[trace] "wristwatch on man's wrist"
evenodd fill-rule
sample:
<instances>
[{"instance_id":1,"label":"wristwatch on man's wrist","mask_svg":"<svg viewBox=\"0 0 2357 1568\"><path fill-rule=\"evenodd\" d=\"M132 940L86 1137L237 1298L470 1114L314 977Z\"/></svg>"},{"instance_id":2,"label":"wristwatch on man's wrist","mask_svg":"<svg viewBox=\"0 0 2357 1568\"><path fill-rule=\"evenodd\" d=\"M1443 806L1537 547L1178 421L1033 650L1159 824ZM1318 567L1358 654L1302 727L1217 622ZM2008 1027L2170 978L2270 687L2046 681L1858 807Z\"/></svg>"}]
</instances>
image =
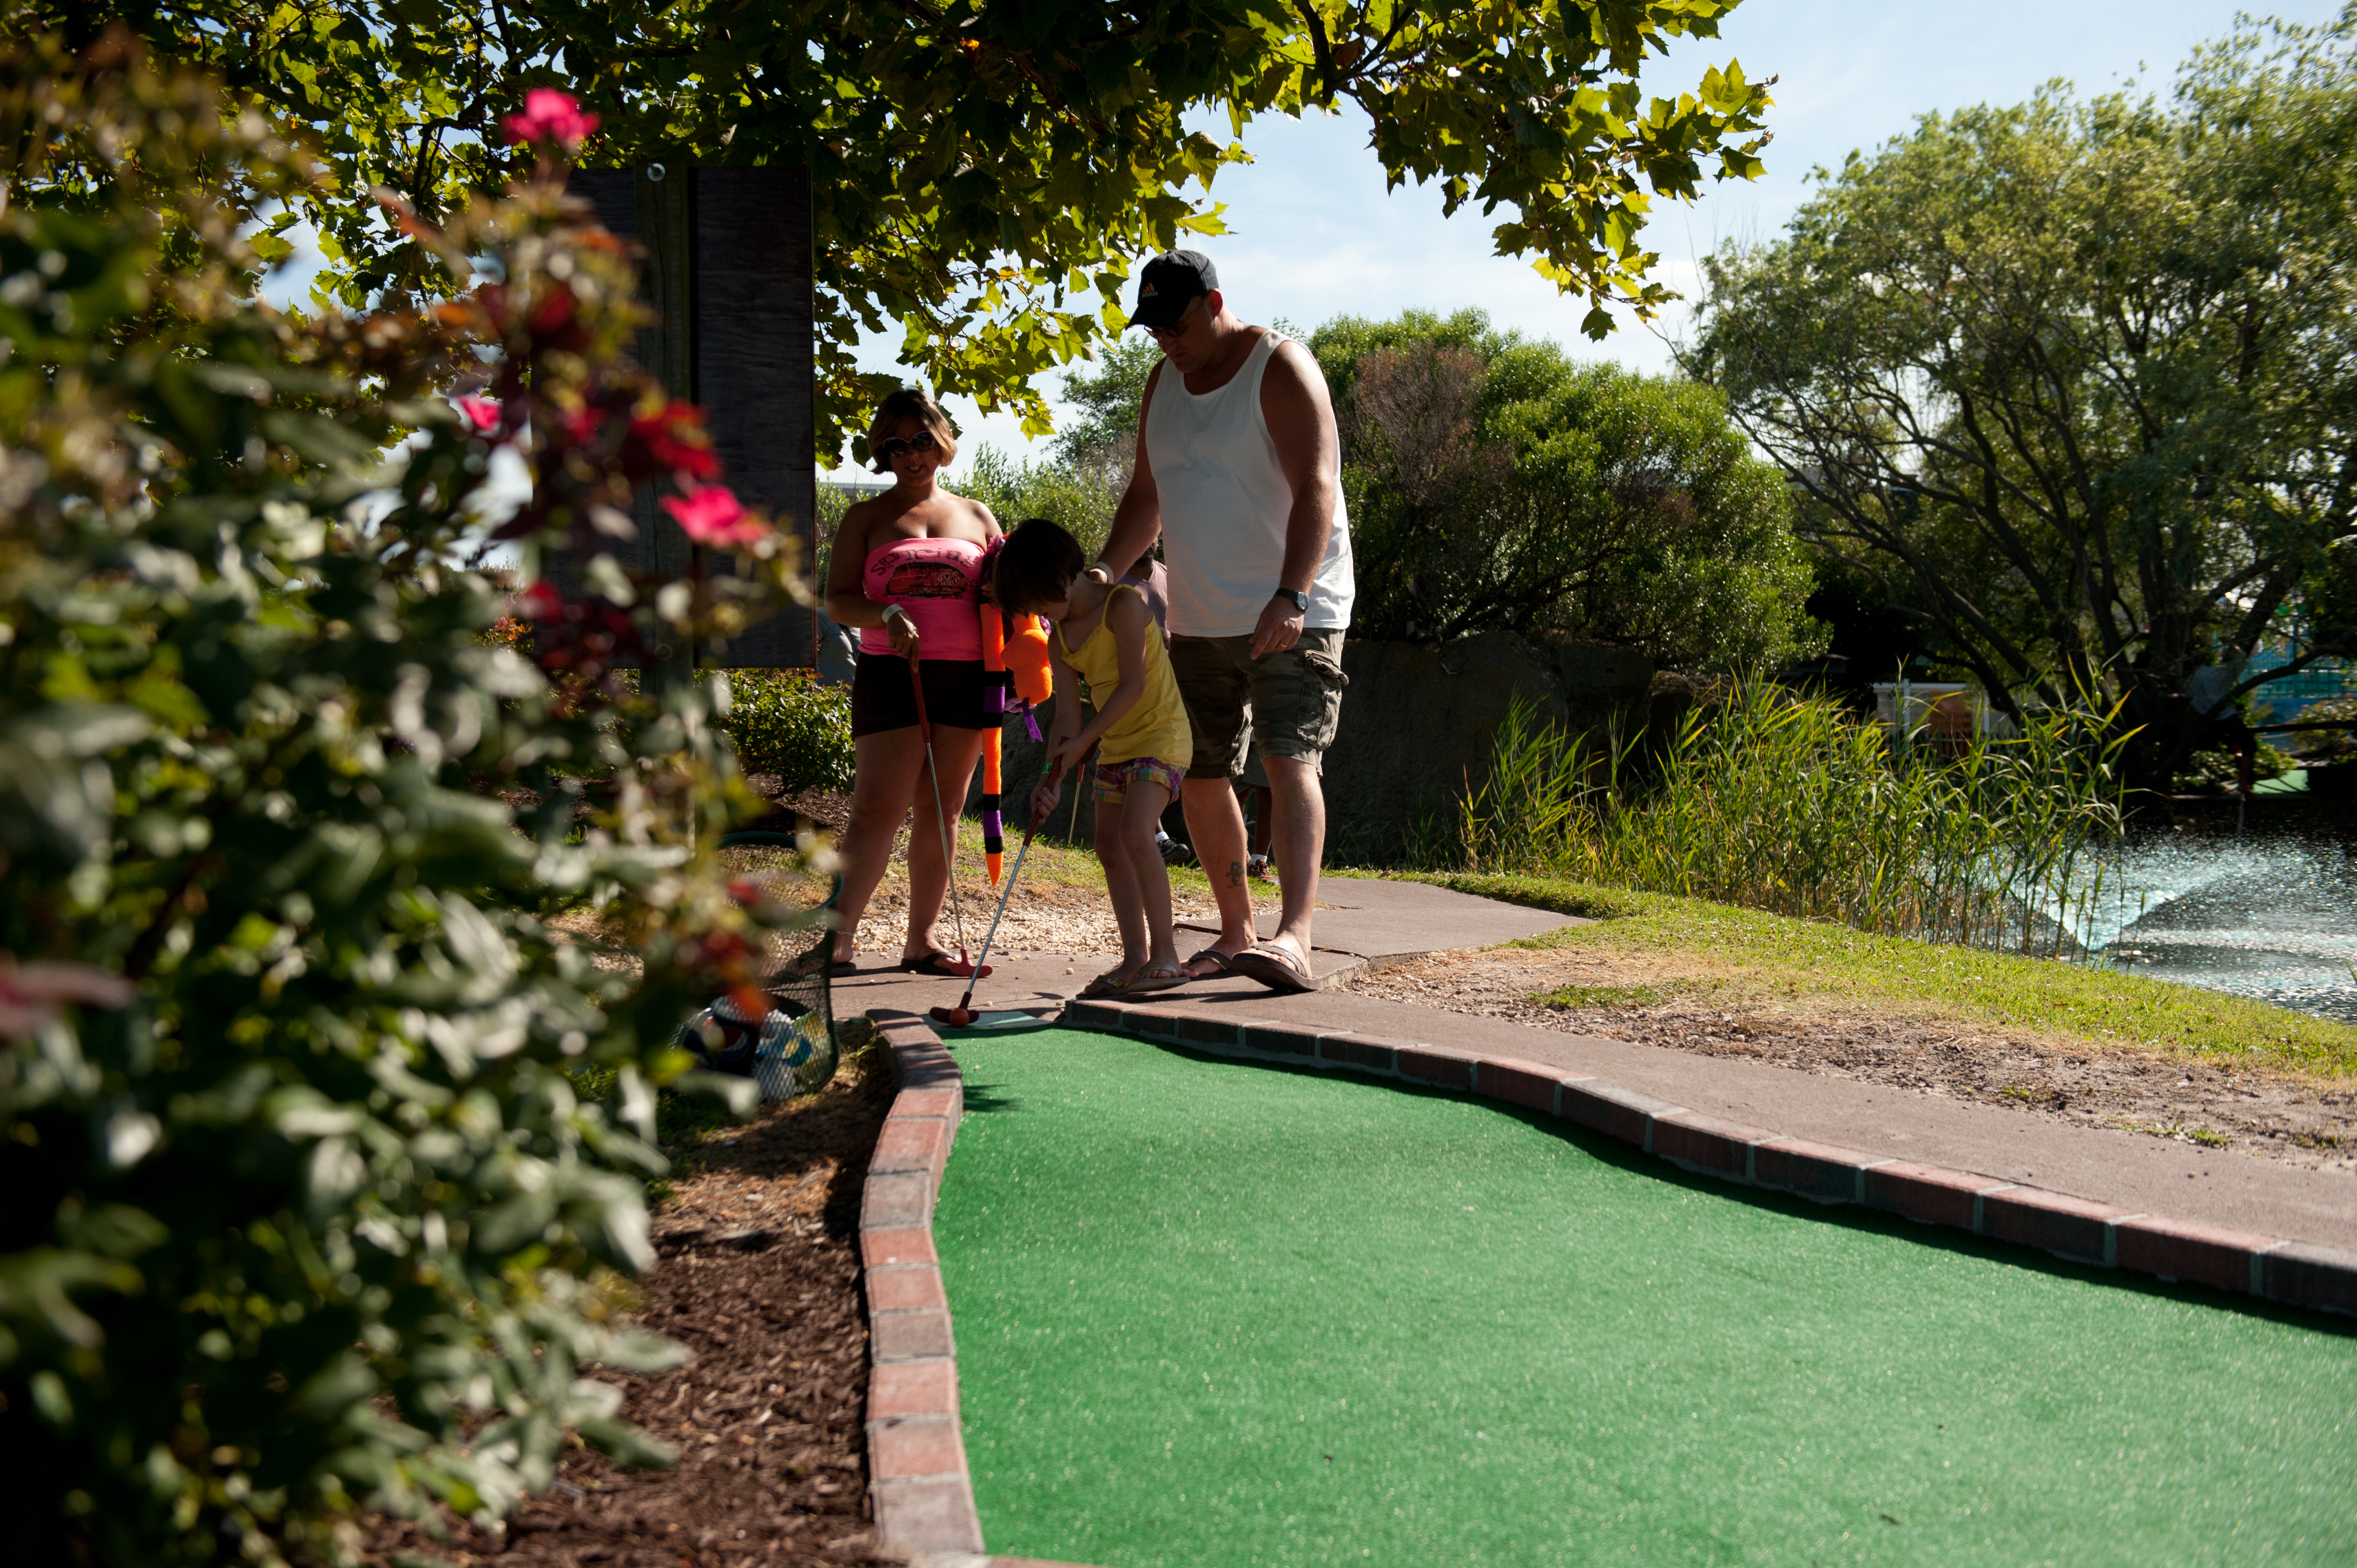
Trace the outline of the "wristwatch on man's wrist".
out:
<instances>
[{"instance_id":1,"label":"wristwatch on man's wrist","mask_svg":"<svg viewBox=\"0 0 2357 1568\"><path fill-rule=\"evenodd\" d=\"M1279 587L1276 591L1275 596L1284 598L1291 602L1297 610L1305 614L1309 607L1308 596L1301 591Z\"/></svg>"}]
</instances>

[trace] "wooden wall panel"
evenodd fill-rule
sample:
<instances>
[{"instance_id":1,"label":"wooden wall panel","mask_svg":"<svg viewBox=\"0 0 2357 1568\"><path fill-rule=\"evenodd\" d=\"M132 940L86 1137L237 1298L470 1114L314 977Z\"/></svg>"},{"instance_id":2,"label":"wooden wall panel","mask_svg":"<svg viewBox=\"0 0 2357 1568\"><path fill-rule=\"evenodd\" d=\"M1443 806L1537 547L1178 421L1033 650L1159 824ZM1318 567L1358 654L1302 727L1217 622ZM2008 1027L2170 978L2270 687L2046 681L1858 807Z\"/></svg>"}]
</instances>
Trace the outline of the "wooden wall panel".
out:
<instances>
[{"instance_id":1,"label":"wooden wall panel","mask_svg":"<svg viewBox=\"0 0 2357 1568\"><path fill-rule=\"evenodd\" d=\"M696 390L731 486L742 499L763 508L802 540L805 563L814 563L815 521L813 305L811 177L805 166L699 168L694 222L697 314ZM708 650L707 662L726 666L811 667L817 661L813 613L795 606L753 628L726 649Z\"/></svg>"},{"instance_id":2,"label":"wooden wall panel","mask_svg":"<svg viewBox=\"0 0 2357 1568\"><path fill-rule=\"evenodd\" d=\"M576 171L570 188L591 201L608 230L636 238L643 249L641 291L659 320L640 334L637 356L671 393L701 404L724 467L723 482L802 539L805 563L814 565L816 494L813 317L810 177L806 167L693 168L683 158L630 171ZM700 650L700 662L712 667L813 667L817 660L813 613L795 607L753 628L728 646ZM694 553L685 537L655 505L654 487L642 487L633 508L641 532L630 563L637 570L676 576L690 570Z\"/></svg>"}]
</instances>

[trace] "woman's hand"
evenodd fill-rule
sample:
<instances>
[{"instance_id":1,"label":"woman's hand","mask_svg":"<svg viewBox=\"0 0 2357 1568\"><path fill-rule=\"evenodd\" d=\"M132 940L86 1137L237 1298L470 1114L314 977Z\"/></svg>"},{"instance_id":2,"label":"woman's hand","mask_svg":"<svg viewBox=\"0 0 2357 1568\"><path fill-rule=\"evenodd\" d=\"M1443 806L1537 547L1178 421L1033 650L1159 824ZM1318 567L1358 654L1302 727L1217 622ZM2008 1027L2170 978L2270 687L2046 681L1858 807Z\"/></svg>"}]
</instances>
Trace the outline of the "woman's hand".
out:
<instances>
[{"instance_id":1,"label":"woman's hand","mask_svg":"<svg viewBox=\"0 0 2357 1568\"><path fill-rule=\"evenodd\" d=\"M894 604L887 606L883 613L883 628L888 637L892 651L897 655L907 658L920 658L920 635L913 619L902 606Z\"/></svg>"}]
</instances>

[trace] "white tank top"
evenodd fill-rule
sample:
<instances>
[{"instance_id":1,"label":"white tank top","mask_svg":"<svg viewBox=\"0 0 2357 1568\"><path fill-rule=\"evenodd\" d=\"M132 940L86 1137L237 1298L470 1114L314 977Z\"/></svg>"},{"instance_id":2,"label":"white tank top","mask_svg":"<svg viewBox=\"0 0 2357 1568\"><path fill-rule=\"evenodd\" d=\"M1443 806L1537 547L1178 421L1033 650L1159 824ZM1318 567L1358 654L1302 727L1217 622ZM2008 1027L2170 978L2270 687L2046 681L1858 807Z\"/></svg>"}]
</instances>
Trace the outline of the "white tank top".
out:
<instances>
[{"instance_id":1,"label":"white tank top","mask_svg":"<svg viewBox=\"0 0 2357 1568\"><path fill-rule=\"evenodd\" d=\"M1168 631L1175 636L1222 637L1249 635L1278 585L1293 497L1262 412L1261 388L1267 363L1284 337L1265 331L1241 370L1222 387L1204 394L1190 393L1176 371L1158 376L1144 428L1147 456L1160 504L1164 558L1168 569ZM1338 628L1349 626L1355 588L1348 522L1338 483L1334 520L1327 547L1308 592L1307 628Z\"/></svg>"}]
</instances>

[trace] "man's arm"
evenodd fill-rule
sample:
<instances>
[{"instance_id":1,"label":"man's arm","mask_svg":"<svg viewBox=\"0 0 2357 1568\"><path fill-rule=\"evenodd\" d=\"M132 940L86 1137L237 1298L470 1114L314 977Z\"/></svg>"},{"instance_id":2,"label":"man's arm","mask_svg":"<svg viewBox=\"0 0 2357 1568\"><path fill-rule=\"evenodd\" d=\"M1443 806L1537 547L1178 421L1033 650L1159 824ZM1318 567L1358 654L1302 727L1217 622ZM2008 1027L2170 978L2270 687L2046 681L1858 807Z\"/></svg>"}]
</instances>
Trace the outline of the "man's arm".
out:
<instances>
[{"instance_id":1,"label":"man's arm","mask_svg":"<svg viewBox=\"0 0 2357 1568\"><path fill-rule=\"evenodd\" d=\"M1283 561L1274 589L1308 593L1327 548L1339 502L1339 441L1328 387L1313 358L1299 344L1288 341L1279 347L1264 373L1261 394L1264 417L1292 494ZM1274 594L1260 616L1251 649L1254 657L1289 648L1299 639L1306 615L1290 598Z\"/></svg>"},{"instance_id":2,"label":"man's arm","mask_svg":"<svg viewBox=\"0 0 2357 1568\"><path fill-rule=\"evenodd\" d=\"M1119 503L1104 546L1098 557L1107 585L1124 576L1152 546L1161 529L1158 492L1152 476L1145 432L1147 413L1164 365L1158 365L1149 376L1141 402L1132 478Z\"/></svg>"}]
</instances>

